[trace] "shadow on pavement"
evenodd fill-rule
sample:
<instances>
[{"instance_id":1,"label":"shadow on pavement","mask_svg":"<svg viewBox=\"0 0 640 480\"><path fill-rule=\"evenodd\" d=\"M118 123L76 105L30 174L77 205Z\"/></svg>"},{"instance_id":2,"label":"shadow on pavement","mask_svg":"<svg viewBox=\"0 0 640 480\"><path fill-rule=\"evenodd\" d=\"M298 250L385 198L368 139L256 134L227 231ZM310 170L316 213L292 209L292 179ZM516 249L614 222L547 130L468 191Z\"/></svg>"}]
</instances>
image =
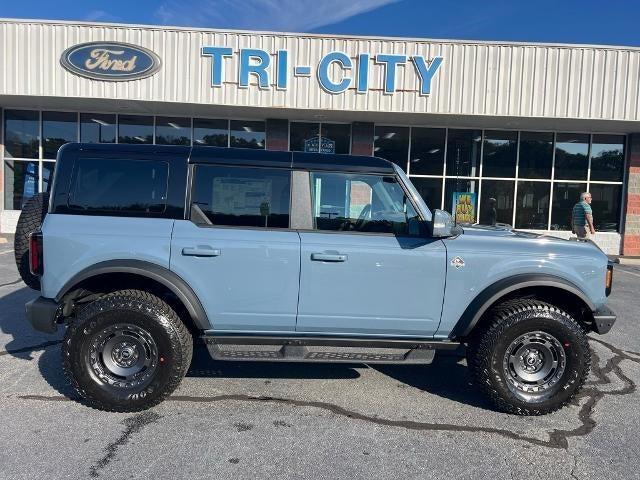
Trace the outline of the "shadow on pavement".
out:
<instances>
[{"instance_id":1,"label":"shadow on pavement","mask_svg":"<svg viewBox=\"0 0 640 480\"><path fill-rule=\"evenodd\" d=\"M197 346L194 352L194 358L186 377L203 379L205 383L207 378L244 378L272 380L293 379L324 380L347 379L357 379L360 375L356 368L368 368L361 364L330 364L214 361L209 356L204 346ZM460 357L436 357L434 364L421 366L382 365L368 366L384 375L397 380L400 388L413 387L430 394L463 404L488 410L494 409L469 382L466 365L462 364ZM39 369L46 382L59 393L73 399L76 395L67 382L62 371L59 347L45 349L39 360Z\"/></svg>"},{"instance_id":2,"label":"shadow on pavement","mask_svg":"<svg viewBox=\"0 0 640 480\"><path fill-rule=\"evenodd\" d=\"M459 403L488 410L494 410L493 406L486 400L477 387L471 384L467 366L462 363L463 357L459 356L440 354L436 354L433 363L428 365L373 365L369 367L401 383L397 387L412 387L437 396Z\"/></svg>"},{"instance_id":3,"label":"shadow on pavement","mask_svg":"<svg viewBox=\"0 0 640 480\"><path fill-rule=\"evenodd\" d=\"M44 351L38 362L40 372L49 385L62 395L72 398L76 395L68 384L62 371L59 346L63 333L63 329L53 335L47 335L34 331L25 318L24 304L38 293L25 287L0 297L0 328L3 333L11 336L11 340L5 345L3 354L24 360L32 360L34 352ZM231 378L276 379L305 379L316 380L355 379L361 377L356 368L368 368L361 364L238 362L213 361L204 346L198 343L194 350L194 358L186 377L193 378ZM459 356L437 355L432 365L370 365L369 367L399 382L398 387L411 387L457 402L487 409L491 408L475 388L470 385L466 367Z\"/></svg>"},{"instance_id":4,"label":"shadow on pavement","mask_svg":"<svg viewBox=\"0 0 640 480\"><path fill-rule=\"evenodd\" d=\"M10 335L11 339L0 348L0 356L9 355L24 360L32 360L34 352L40 351L45 347L52 344L58 343L61 337L61 332L49 335L38 332L33 329L26 319L24 306L26 302L37 296L37 292L23 285L21 289L11 291L4 286L0 292L0 331L6 335Z\"/></svg>"}]
</instances>

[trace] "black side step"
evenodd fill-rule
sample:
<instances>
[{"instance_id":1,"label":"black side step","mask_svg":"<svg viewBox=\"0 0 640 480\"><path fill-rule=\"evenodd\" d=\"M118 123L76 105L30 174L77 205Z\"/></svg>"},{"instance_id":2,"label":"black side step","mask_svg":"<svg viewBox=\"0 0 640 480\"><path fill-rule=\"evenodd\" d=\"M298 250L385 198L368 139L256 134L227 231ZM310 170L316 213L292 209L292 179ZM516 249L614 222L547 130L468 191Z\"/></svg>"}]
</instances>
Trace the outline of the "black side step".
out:
<instances>
[{"instance_id":1,"label":"black side step","mask_svg":"<svg viewBox=\"0 0 640 480\"><path fill-rule=\"evenodd\" d=\"M459 347L459 343L443 341L389 340L316 337L266 337L244 336L203 336L212 359L219 360L246 361L323 362L428 364L432 362L437 349L454 350Z\"/></svg>"}]
</instances>

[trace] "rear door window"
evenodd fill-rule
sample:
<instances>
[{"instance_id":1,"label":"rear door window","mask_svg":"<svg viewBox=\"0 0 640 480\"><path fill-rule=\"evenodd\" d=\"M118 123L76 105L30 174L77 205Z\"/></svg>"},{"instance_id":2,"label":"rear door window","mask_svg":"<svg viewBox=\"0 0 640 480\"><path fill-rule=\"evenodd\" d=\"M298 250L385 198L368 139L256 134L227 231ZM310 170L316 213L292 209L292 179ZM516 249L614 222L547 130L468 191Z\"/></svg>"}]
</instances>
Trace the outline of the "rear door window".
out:
<instances>
[{"instance_id":1,"label":"rear door window","mask_svg":"<svg viewBox=\"0 0 640 480\"><path fill-rule=\"evenodd\" d=\"M146 160L81 158L76 161L68 201L68 208L89 213L93 212L108 215L153 215L162 213L166 210L169 169L169 164L165 161Z\"/></svg>"},{"instance_id":2,"label":"rear door window","mask_svg":"<svg viewBox=\"0 0 640 480\"><path fill-rule=\"evenodd\" d=\"M191 218L194 223L223 226L275 228L289 228L290 196L290 171L282 169L236 167L231 166L196 165L194 175L191 205Z\"/></svg>"}]
</instances>

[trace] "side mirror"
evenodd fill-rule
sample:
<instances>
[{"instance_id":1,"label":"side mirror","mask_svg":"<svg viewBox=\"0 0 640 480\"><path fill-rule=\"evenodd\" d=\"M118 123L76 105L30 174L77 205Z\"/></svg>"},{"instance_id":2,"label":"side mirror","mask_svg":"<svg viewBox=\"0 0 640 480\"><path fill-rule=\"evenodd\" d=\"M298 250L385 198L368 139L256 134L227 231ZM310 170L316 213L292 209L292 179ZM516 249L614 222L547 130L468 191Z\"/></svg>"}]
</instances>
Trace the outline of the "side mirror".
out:
<instances>
[{"instance_id":1,"label":"side mirror","mask_svg":"<svg viewBox=\"0 0 640 480\"><path fill-rule=\"evenodd\" d=\"M448 212L437 209L433 211L432 228L432 236L441 238L450 237L461 233L461 229L454 224L453 217Z\"/></svg>"}]
</instances>

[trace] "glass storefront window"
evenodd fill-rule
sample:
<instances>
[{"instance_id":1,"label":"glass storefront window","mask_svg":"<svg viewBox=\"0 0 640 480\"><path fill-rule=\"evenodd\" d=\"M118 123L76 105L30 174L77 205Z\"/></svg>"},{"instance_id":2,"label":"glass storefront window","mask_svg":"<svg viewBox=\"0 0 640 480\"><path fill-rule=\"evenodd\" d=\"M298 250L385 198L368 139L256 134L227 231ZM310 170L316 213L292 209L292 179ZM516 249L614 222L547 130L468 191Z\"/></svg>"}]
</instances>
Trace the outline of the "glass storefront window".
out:
<instances>
[{"instance_id":1,"label":"glass storefront window","mask_svg":"<svg viewBox=\"0 0 640 480\"><path fill-rule=\"evenodd\" d=\"M303 152L308 151L318 151L318 145L320 130L320 123L302 122L290 122L290 150L293 151Z\"/></svg>"},{"instance_id":2,"label":"glass storefront window","mask_svg":"<svg viewBox=\"0 0 640 480\"><path fill-rule=\"evenodd\" d=\"M59 148L66 143L78 141L78 114L74 112L50 112L44 111L42 115L43 159L55 159Z\"/></svg>"},{"instance_id":3,"label":"glass storefront window","mask_svg":"<svg viewBox=\"0 0 640 480\"><path fill-rule=\"evenodd\" d=\"M442 175L444 168L444 155L446 130L442 128L419 128L415 127L411 129L411 144L409 172L412 174L425 175Z\"/></svg>"},{"instance_id":4,"label":"glass storefront window","mask_svg":"<svg viewBox=\"0 0 640 480\"><path fill-rule=\"evenodd\" d=\"M587 187L586 183L560 183L556 182L553 186L553 202L552 207L551 230L571 230L571 219L573 206L580 201L580 194L586 191Z\"/></svg>"},{"instance_id":5,"label":"glass storefront window","mask_svg":"<svg viewBox=\"0 0 640 480\"><path fill-rule=\"evenodd\" d=\"M5 156L11 158L39 158L39 117L40 115L38 111L19 110L4 110L4 117Z\"/></svg>"},{"instance_id":6,"label":"glass storefront window","mask_svg":"<svg viewBox=\"0 0 640 480\"><path fill-rule=\"evenodd\" d=\"M481 130L466 130L450 129L448 133L447 147L446 174L449 176L477 176L480 157L482 134Z\"/></svg>"},{"instance_id":7,"label":"glass storefront window","mask_svg":"<svg viewBox=\"0 0 640 480\"><path fill-rule=\"evenodd\" d=\"M115 143L116 139L116 114L102 114L82 113L80 116L80 141L84 143Z\"/></svg>"},{"instance_id":8,"label":"glass storefront window","mask_svg":"<svg viewBox=\"0 0 640 480\"><path fill-rule=\"evenodd\" d=\"M618 181L622 182L624 177L624 147L625 137L617 135L594 135L591 148L591 170L590 177L591 181Z\"/></svg>"},{"instance_id":9,"label":"glass storefront window","mask_svg":"<svg viewBox=\"0 0 640 480\"><path fill-rule=\"evenodd\" d=\"M193 145L201 145L223 147L228 147L229 139L229 121L225 119L203 119L195 118L193 121Z\"/></svg>"},{"instance_id":10,"label":"glass storefront window","mask_svg":"<svg viewBox=\"0 0 640 480\"><path fill-rule=\"evenodd\" d=\"M551 175L553 156L553 133L547 132L521 132L520 136L518 178L550 179Z\"/></svg>"},{"instance_id":11,"label":"glass storefront window","mask_svg":"<svg viewBox=\"0 0 640 480\"><path fill-rule=\"evenodd\" d=\"M334 153L339 154L350 154L351 136L351 124L344 124L322 123L321 126L321 136L334 144Z\"/></svg>"},{"instance_id":12,"label":"glass storefront window","mask_svg":"<svg viewBox=\"0 0 640 480\"><path fill-rule=\"evenodd\" d=\"M549 203L551 182L518 181L518 187L516 205L516 216L515 227L518 228L543 230L547 229L548 225Z\"/></svg>"},{"instance_id":13,"label":"glass storefront window","mask_svg":"<svg viewBox=\"0 0 640 480\"><path fill-rule=\"evenodd\" d=\"M56 162L50 161L44 161L42 164L42 191L47 192L49 188L49 182L53 179L53 175Z\"/></svg>"},{"instance_id":14,"label":"glass storefront window","mask_svg":"<svg viewBox=\"0 0 640 480\"><path fill-rule=\"evenodd\" d=\"M619 230L620 211L621 203L622 185L600 184L595 184L591 183L589 189L592 196L592 201L591 205L593 212L594 226L597 231L609 231L614 232Z\"/></svg>"},{"instance_id":15,"label":"glass storefront window","mask_svg":"<svg viewBox=\"0 0 640 480\"><path fill-rule=\"evenodd\" d=\"M415 177L410 180L424 200L429 209L433 210L436 209L442 209L442 185L443 183L441 179L423 178L415 178Z\"/></svg>"},{"instance_id":16,"label":"glass storefront window","mask_svg":"<svg viewBox=\"0 0 640 480\"><path fill-rule=\"evenodd\" d=\"M493 225L500 224L511 225L513 221L514 193L515 181L489 180L483 180L481 187L481 201L479 213L479 223L487 225Z\"/></svg>"},{"instance_id":17,"label":"glass storefront window","mask_svg":"<svg viewBox=\"0 0 640 480\"><path fill-rule=\"evenodd\" d=\"M4 165L4 208L7 210L20 210L24 205L34 194L38 192L39 176L39 163L34 161L5 160Z\"/></svg>"},{"instance_id":18,"label":"glass storefront window","mask_svg":"<svg viewBox=\"0 0 640 480\"><path fill-rule=\"evenodd\" d=\"M266 137L265 130L265 122L259 121L252 121L230 120L230 147L242 148L265 149L265 141Z\"/></svg>"},{"instance_id":19,"label":"glass storefront window","mask_svg":"<svg viewBox=\"0 0 640 480\"><path fill-rule=\"evenodd\" d=\"M155 128L155 143L161 145L178 145L189 146L191 143L191 121L189 118L169 117L156 117Z\"/></svg>"},{"instance_id":20,"label":"glass storefront window","mask_svg":"<svg viewBox=\"0 0 640 480\"><path fill-rule=\"evenodd\" d=\"M374 137L374 155L388 160L396 164L406 172L408 160L409 138L409 127L381 126L376 126Z\"/></svg>"},{"instance_id":21,"label":"glass storefront window","mask_svg":"<svg viewBox=\"0 0 640 480\"><path fill-rule=\"evenodd\" d=\"M515 177L517 151L517 132L513 131L485 131L484 139L483 156L482 177L492 177L511 178Z\"/></svg>"},{"instance_id":22,"label":"glass storefront window","mask_svg":"<svg viewBox=\"0 0 640 480\"><path fill-rule=\"evenodd\" d=\"M580 180L586 180L588 168L589 135L585 134L557 133L555 152L555 179Z\"/></svg>"},{"instance_id":23,"label":"glass storefront window","mask_svg":"<svg viewBox=\"0 0 640 480\"><path fill-rule=\"evenodd\" d=\"M153 124L154 120L152 116L119 115L118 122L118 143L137 144L149 144L153 143Z\"/></svg>"}]
</instances>

